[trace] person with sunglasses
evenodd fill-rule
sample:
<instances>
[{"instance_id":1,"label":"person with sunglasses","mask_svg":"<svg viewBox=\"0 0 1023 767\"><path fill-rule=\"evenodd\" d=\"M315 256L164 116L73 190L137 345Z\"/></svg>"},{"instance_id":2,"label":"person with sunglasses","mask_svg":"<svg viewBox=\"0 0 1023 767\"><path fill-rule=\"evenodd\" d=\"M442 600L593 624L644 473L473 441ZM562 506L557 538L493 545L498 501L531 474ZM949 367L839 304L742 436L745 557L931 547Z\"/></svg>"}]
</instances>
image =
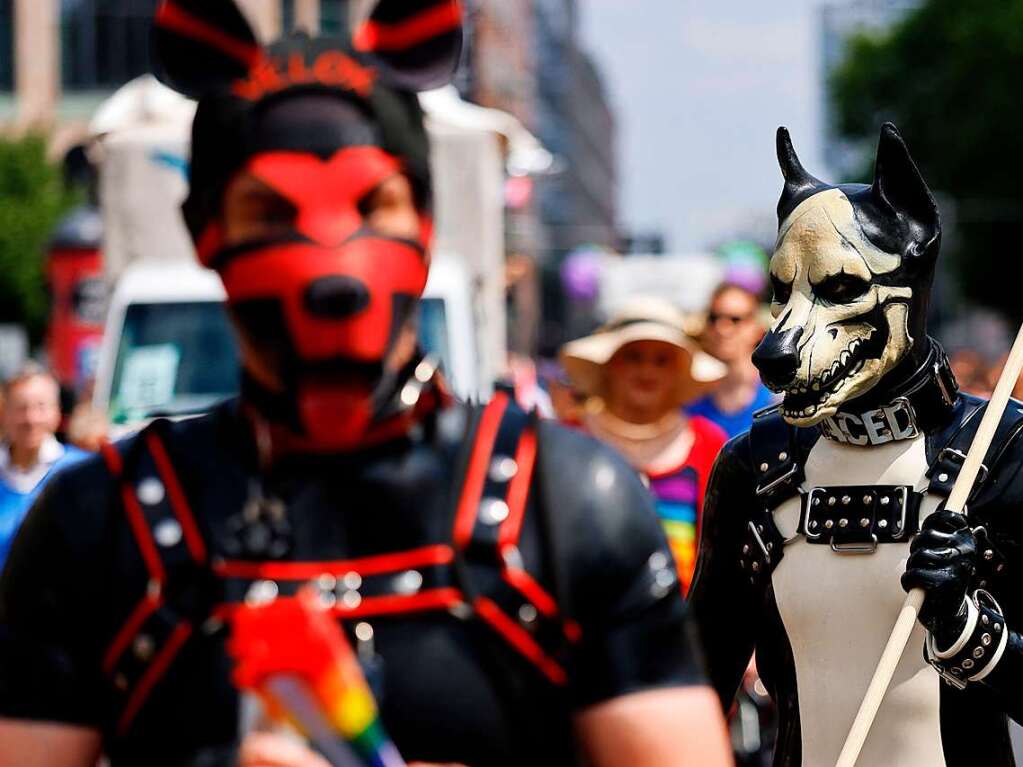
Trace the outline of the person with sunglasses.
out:
<instances>
[{"instance_id":1,"label":"person with sunglasses","mask_svg":"<svg viewBox=\"0 0 1023 767\"><path fill-rule=\"evenodd\" d=\"M718 425L731 438L749 429L755 412L773 404L776 398L763 384L751 360L752 352L763 336L764 328L759 318L760 301L758 296L747 288L732 282L724 282L716 288L710 299L705 328L701 338L703 348L727 366L727 373L723 380L709 393L691 403L687 409L690 414L701 416Z\"/></svg>"}]
</instances>

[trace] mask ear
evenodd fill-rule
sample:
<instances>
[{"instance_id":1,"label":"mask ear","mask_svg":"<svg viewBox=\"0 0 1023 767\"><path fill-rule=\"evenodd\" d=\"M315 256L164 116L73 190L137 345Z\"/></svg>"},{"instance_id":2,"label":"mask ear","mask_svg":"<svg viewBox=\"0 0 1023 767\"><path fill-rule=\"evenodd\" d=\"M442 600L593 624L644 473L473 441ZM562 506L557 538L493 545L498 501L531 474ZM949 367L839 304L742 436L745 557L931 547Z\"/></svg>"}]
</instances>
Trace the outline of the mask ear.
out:
<instances>
[{"instance_id":1,"label":"mask ear","mask_svg":"<svg viewBox=\"0 0 1023 767\"><path fill-rule=\"evenodd\" d=\"M793 147L788 130L784 127L779 127L776 136L776 148L778 160L785 182L777 210L780 223L784 220L801 199L805 198L808 191L826 186L825 184L805 171Z\"/></svg>"},{"instance_id":2,"label":"mask ear","mask_svg":"<svg viewBox=\"0 0 1023 767\"><path fill-rule=\"evenodd\" d=\"M196 99L209 92L223 89L230 83L245 76L263 57L264 53L251 27L233 0L163 0L157 12L154 27L154 71L158 78L167 85L185 95Z\"/></svg>"},{"instance_id":3,"label":"mask ear","mask_svg":"<svg viewBox=\"0 0 1023 767\"><path fill-rule=\"evenodd\" d=\"M449 83L459 63L462 46L462 9L460 0L379 0L371 15L354 33L353 40L357 50L373 55L381 69L392 83L407 90L420 91L439 87Z\"/></svg>"},{"instance_id":4,"label":"mask ear","mask_svg":"<svg viewBox=\"0 0 1023 767\"><path fill-rule=\"evenodd\" d=\"M927 252L940 235L940 221L938 207L919 170L910 155L906 144L895 126L891 123L886 123L882 126L877 152L874 177L870 192L876 204L905 222L911 233L914 244L911 256L917 256Z\"/></svg>"}]
</instances>

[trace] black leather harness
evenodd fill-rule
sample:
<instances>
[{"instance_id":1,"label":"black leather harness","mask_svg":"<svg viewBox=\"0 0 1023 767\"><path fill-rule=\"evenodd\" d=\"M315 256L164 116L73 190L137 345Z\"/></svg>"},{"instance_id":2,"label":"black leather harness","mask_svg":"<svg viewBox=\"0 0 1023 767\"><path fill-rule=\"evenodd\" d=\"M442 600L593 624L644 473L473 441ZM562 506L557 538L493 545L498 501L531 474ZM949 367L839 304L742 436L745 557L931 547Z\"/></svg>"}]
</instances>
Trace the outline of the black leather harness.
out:
<instances>
[{"instance_id":1,"label":"black leather harness","mask_svg":"<svg viewBox=\"0 0 1023 767\"><path fill-rule=\"evenodd\" d=\"M801 537L811 544L829 545L838 554L872 554L880 544L905 542L919 531L921 503L927 494L946 500L955 483L977 431L986 404L975 406L958 420L958 428L934 429L937 408L944 406L945 422L960 408L972 407L949 387L949 374L942 354L929 379L898 399L920 411L920 420L938 440L935 450L929 437L929 453L934 455L925 474L929 483L921 493L912 486L866 486L844 485L804 488L804 463L819 434L786 424L776 406L756 413L749 437L755 477L755 493L760 505L748 524L738 559L754 587L765 584L783 557L785 546ZM971 493L973 499L982 489L992 468L1023 429L1023 411L1015 410L1003 417L985 457L984 464ZM801 502L797 534L786 540L775 523L774 513L785 501L798 496ZM976 532L984 561L983 572L1001 573L1006 563L981 526ZM982 572L980 582L986 585Z\"/></svg>"},{"instance_id":2,"label":"black leather harness","mask_svg":"<svg viewBox=\"0 0 1023 767\"><path fill-rule=\"evenodd\" d=\"M106 462L119 487L122 505L148 575L148 586L107 647L102 668L117 693L117 730L127 732L153 689L192 636L220 632L243 600L289 598L309 582L334 595L332 612L343 621L439 610L476 623L485 634L514 651L556 688L566 684L565 657L569 647L582 637L578 625L565 614L556 597L558 583L549 589L525 568L518 546L525 515L546 513L535 497L533 477L538 453L536 418L509 407L508 398L500 393L490 404L472 411L455 467L452 538L416 549L339 562L301 562L290 559L290 546L276 546L290 535L282 511L271 504L247 504L240 515L251 523L223 547L229 559L210 556L166 448L168 421L156 421L144 430L124 454L108 444L104 450ZM255 530L262 545L244 539ZM508 676L522 675L517 665Z\"/></svg>"}]
</instances>

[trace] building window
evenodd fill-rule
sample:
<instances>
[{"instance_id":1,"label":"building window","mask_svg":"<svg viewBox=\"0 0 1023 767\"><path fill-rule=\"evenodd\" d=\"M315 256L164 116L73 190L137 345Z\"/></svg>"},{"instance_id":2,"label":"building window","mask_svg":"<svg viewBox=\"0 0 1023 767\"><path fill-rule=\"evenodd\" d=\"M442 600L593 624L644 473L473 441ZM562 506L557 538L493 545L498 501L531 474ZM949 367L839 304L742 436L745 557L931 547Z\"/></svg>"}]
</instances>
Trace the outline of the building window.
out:
<instances>
[{"instance_id":1,"label":"building window","mask_svg":"<svg viewBox=\"0 0 1023 767\"><path fill-rule=\"evenodd\" d=\"M61 0L61 67L63 87L69 91L102 91L115 89L138 76L151 71L150 46L151 27L158 0Z\"/></svg>"},{"instance_id":2,"label":"building window","mask_svg":"<svg viewBox=\"0 0 1023 767\"><path fill-rule=\"evenodd\" d=\"M14 29L13 6L14 0L0 0L0 92L12 92L14 87L14 40L15 36Z\"/></svg>"}]
</instances>

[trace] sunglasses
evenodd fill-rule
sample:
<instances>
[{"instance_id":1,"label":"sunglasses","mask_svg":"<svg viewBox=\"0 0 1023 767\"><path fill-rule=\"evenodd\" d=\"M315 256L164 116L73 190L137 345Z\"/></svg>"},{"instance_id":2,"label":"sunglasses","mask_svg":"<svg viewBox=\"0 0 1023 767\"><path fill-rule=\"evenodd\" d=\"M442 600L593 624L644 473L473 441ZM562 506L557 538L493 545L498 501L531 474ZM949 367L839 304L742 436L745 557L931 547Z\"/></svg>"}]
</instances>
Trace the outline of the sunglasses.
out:
<instances>
[{"instance_id":1,"label":"sunglasses","mask_svg":"<svg viewBox=\"0 0 1023 767\"><path fill-rule=\"evenodd\" d=\"M711 325L716 325L721 322L727 321L731 325L737 325L753 318L754 313L748 313L744 315L737 315L713 313L707 314L707 322Z\"/></svg>"}]
</instances>

